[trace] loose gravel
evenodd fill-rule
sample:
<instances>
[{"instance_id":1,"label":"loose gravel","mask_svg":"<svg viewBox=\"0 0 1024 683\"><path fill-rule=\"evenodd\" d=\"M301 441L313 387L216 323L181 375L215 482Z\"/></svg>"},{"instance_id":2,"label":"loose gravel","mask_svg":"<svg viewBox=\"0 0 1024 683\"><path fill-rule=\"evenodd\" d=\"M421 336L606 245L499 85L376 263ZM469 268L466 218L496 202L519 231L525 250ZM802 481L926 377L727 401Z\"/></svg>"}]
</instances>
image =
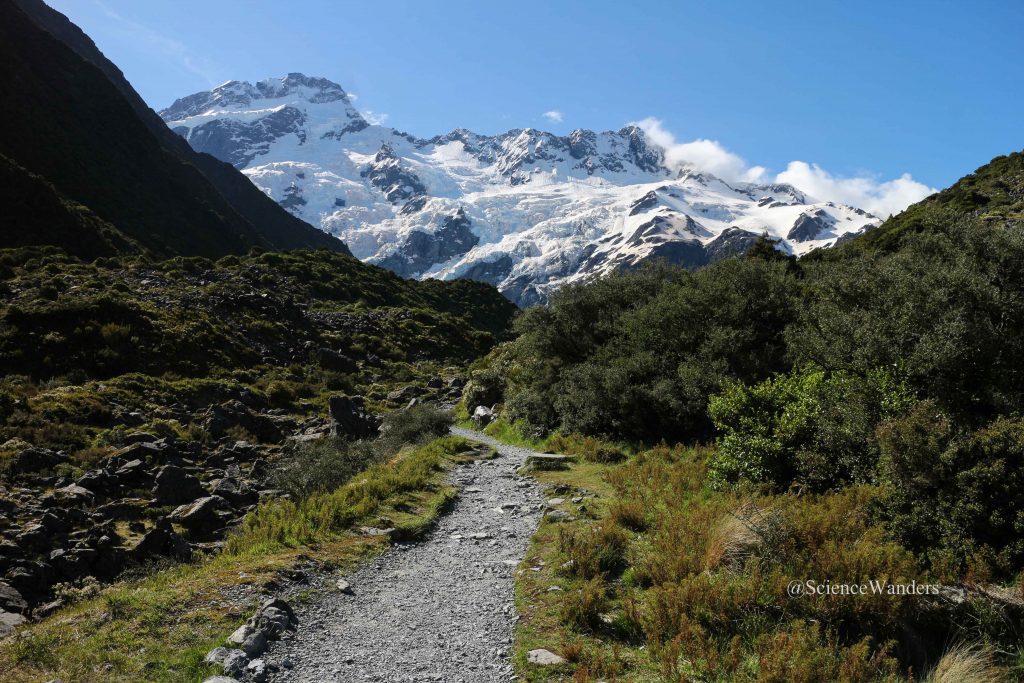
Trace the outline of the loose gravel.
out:
<instances>
[{"instance_id":1,"label":"loose gravel","mask_svg":"<svg viewBox=\"0 0 1024 683\"><path fill-rule=\"evenodd\" d=\"M424 540L409 545L397 545L345 578L352 594L329 588L316 594L309 603L295 606L300 625L293 635L272 645L263 659L280 670L270 674L270 682L400 682L491 683L515 680L511 661L513 630L516 618L513 596L514 574L537 527L543 507L543 495L534 480L516 474L531 450L503 444L479 432L453 427L453 433L495 447L499 457L457 466L448 479L461 490L453 505Z\"/></svg>"}]
</instances>

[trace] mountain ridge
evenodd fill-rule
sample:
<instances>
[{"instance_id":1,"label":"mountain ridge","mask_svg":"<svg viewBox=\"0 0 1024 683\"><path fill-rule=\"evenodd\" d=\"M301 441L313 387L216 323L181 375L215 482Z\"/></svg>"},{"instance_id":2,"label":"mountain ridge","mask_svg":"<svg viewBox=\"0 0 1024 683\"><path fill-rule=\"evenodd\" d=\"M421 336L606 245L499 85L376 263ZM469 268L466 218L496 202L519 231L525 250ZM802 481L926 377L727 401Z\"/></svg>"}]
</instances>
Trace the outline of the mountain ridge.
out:
<instances>
[{"instance_id":1,"label":"mountain ridge","mask_svg":"<svg viewBox=\"0 0 1024 683\"><path fill-rule=\"evenodd\" d=\"M196 148L233 164L273 199L297 216L344 240L356 256L409 277L451 279L463 277L486 280L522 306L545 301L556 288L658 260L694 268L741 251L766 232L788 253L803 254L867 231L882 221L860 209L814 199L795 187L779 183L730 183L697 169L670 167L663 151L637 124L602 132L578 129L563 136L532 128L519 128L495 135L481 135L463 128L425 139L366 120L341 86L327 79L292 73L251 83L236 80L179 99L158 113L170 128ZM460 225L458 241L442 250L437 245L453 221Z\"/></svg>"}]
</instances>

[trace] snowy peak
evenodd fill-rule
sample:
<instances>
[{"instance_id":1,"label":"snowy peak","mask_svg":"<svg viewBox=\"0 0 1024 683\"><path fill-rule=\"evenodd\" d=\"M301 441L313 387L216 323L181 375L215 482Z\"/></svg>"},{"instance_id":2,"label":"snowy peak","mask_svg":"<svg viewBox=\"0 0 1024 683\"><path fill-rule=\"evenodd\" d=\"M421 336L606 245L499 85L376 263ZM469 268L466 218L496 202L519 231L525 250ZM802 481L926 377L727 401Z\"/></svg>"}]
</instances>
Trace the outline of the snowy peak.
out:
<instances>
[{"instance_id":1,"label":"snowy peak","mask_svg":"<svg viewBox=\"0 0 1024 683\"><path fill-rule=\"evenodd\" d=\"M744 251L764 233L788 253L800 254L832 245L881 222L860 209L819 202L789 184L730 183L693 167L668 166L663 152L638 125L600 132L580 128L563 136L532 128L519 128L495 135L483 135L461 128L425 140L369 121L355 109L342 87L326 79L293 74L252 84L234 80L212 90L182 98L161 113L168 125L196 148L236 165L262 190L295 215L343 239L356 256L408 277L467 278L488 281L522 305L545 300L557 287L659 260L694 268Z\"/></svg>"},{"instance_id":2,"label":"snowy peak","mask_svg":"<svg viewBox=\"0 0 1024 683\"><path fill-rule=\"evenodd\" d=\"M309 77L299 73L291 73L284 77L263 79L254 85L244 81L229 81L209 91L197 93L177 100L169 107L158 113L166 121L177 121L195 116L214 113L219 110L237 110L250 109L262 100L283 100L298 101L316 104L342 102L352 109L352 117L362 118L352 106L345 91L337 84L324 78ZM273 106L269 101L266 105Z\"/></svg>"}]
</instances>

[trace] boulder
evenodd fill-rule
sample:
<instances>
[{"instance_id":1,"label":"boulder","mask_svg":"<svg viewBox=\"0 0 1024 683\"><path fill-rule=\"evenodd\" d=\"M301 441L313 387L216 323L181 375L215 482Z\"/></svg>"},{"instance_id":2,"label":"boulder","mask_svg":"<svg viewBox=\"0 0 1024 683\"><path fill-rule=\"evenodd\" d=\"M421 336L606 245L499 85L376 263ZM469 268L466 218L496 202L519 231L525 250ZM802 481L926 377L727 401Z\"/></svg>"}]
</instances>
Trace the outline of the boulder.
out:
<instances>
[{"instance_id":1,"label":"boulder","mask_svg":"<svg viewBox=\"0 0 1024 683\"><path fill-rule=\"evenodd\" d=\"M330 397L328 403L332 435L352 439L373 438L379 433L380 419L375 415L367 411L364 400L361 396L351 397L339 395Z\"/></svg>"},{"instance_id":2,"label":"boulder","mask_svg":"<svg viewBox=\"0 0 1024 683\"><path fill-rule=\"evenodd\" d=\"M75 581L84 577L89 574L92 561L95 559L96 551L92 549L85 549L85 553L79 549L68 550L60 548L52 551L49 556L49 561L62 581Z\"/></svg>"},{"instance_id":3,"label":"boulder","mask_svg":"<svg viewBox=\"0 0 1024 683\"><path fill-rule=\"evenodd\" d=\"M140 460L152 462L158 462L163 459L168 448L166 441L160 440L152 440L148 441L135 441L124 447L112 454L110 461L118 466L136 460Z\"/></svg>"},{"instance_id":4,"label":"boulder","mask_svg":"<svg viewBox=\"0 0 1024 683\"><path fill-rule=\"evenodd\" d=\"M191 531L199 533L209 533L222 525L218 512L227 508L226 501L219 496L206 496L178 507L168 516L169 520L180 524Z\"/></svg>"},{"instance_id":5,"label":"boulder","mask_svg":"<svg viewBox=\"0 0 1024 683\"><path fill-rule=\"evenodd\" d=\"M216 482L212 494L216 496L220 496L236 507L243 507L255 504L258 500L259 496L257 492L249 484L249 483L234 476L227 476Z\"/></svg>"},{"instance_id":6,"label":"boulder","mask_svg":"<svg viewBox=\"0 0 1024 683\"><path fill-rule=\"evenodd\" d=\"M254 683L264 683L267 679L268 675L267 666L263 659L256 659L249 662L246 668L246 671L250 679L254 681Z\"/></svg>"},{"instance_id":7,"label":"boulder","mask_svg":"<svg viewBox=\"0 0 1024 683\"><path fill-rule=\"evenodd\" d=\"M24 613L28 608L28 604L22 596L20 592L5 582L0 581L0 610L18 613Z\"/></svg>"},{"instance_id":8,"label":"boulder","mask_svg":"<svg viewBox=\"0 0 1024 683\"><path fill-rule=\"evenodd\" d=\"M241 676L249 662L249 659L243 651L238 649L230 649L222 647L217 647L209 652L204 659L205 663L221 666L225 674L232 676Z\"/></svg>"},{"instance_id":9,"label":"boulder","mask_svg":"<svg viewBox=\"0 0 1024 683\"><path fill-rule=\"evenodd\" d=\"M105 494L111 491L117 485L111 474L102 469L95 469L84 474L76 483L80 486L88 490Z\"/></svg>"},{"instance_id":10,"label":"boulder","mask_svg":"<svg viewBox=\"0 0 1024 683\"><path fill-rule=\"evenodd\" d=\"M6 575L6 582L12 587L30 603L37 602L39 598L46 594L55 582L57 577L53 567L46 562L24 561L9 570Z\"/></svg>"},{"instance_id":11,"label":"boulder","mask_svg":"<svg viewBox=\"0 0 1024 683\"><path fill-rule=\"evenodd\" d=\"M26 622L26 618L21 614L0 610L0 638L7 636L14 632L16 627Z\"/></svg>"},{"instance_id":12,"label":"boulder","mask_svg":"<svg viewBox=\"0 0 1024 683\"><path fill-rule=\"evenodd\" d=\"M263 602L248 623L266 638L272 640L278 639L288 630L294 630L297 626L298 622L293 611L287 602L279 598L272 598Z\"/></svg>"},{"instance_id":13,"label":"boulder","mask_svg":"<svg viewBox=\"0 0 1024 683\"><path fill-rule=\"evenodd\" d=\"M482 405L476 407L472 415L472 419L475 425L479 427L483 427L488 425L495 419L495 415L492 409Z\"/></svg>"},{"instance_id":14,"label":"boulder","mask_svg":"<svg viewBox=\"0 0 1024 683\"><path fill-rule=\"evenodd\" d=\"M423 389L414 385L408 385L391 392L386 397L389 402L399 404L407 403L410 400L422 395L427 392Z\"/></svg>"},{"instance_id":15,"label":"boulder","mask_svg":"<svg viewBox=\"0 0 1024 683\"><path fill-rule=\"evenodd\" d=\"M55 501L65 505L75 506L90 505L94 500L95 496L92 491L80 485L74 483L63 487L55 489L53 493Z\"/></svg>"},{"instance_id":16,"label":"boulder","mask_svg":"<svg viewBox=\"0 0 1024 683\"><path fill-rule=\"evenodd\" d=\"M114 480L121 486L129 488L135 488L148 485L152 478L149 467L144 460L137 458L123 462L113 473Z\"/></svg>"},{"instance_id":17,"label":"boulder","mask_svg":"<svg viewBox=\"0 0 1024 683\"><path fill-rule=\"evenodd\" d=\"M244 404L237 400L232 400L219 405L211 406L204 415L203 426L212 437L218 439L227 435L228 431L234 428L241 428L253 435L262 442L269 443L279 443L285 439L278 425L268 416L254 412Z\"/></svg>"},{"instance_id":18,"label":"boulder","mask_svg":"<svg viewBox=\"0 0 1024 683\"><path fill-rule=\"evenodd\" d=\"M153 490L157 503L162 505L181 504L201 498L206 493L200 481L180 467L173 465L166 465L159 470L155 478L155 484Z\"/></svg>"},{"instance_id":19,"label":"boulder","mask_svg":"<svg viewBox=\"0 0 1024 683\"><path fill-rule=\"evenodd\" d=\"M525 467L538 470L557 470L566 469L569 463L575 461L572 456L557 454L544 454L534 453L527 456L525 460Z\"/></svg>"},{"instance_id":20,"label":"boulder","mask_svg":"<svg viewBox=\"0 0 1024 683\"><path fill-rule=\"evenodd\" d=\"M67 459L67 455L62 452L58 452L48 449L34 447L21 450L13 459L10 466L10 471L14 474L32 473L51 468Z\"/></svg>"},{"instance_id":21,"label":"boulder","mask_svg":"<svg viewBox=\"0 0 1024 683\"><path fill-rule=\"evenodd\" d=\"M147 532L131 551L136 561L155 556L163 556L172 557L184 561L191 559L192 553L191 546L180 535L176 534L167 519L161 519L154 528Z\"/></svg>"}]
</instances>

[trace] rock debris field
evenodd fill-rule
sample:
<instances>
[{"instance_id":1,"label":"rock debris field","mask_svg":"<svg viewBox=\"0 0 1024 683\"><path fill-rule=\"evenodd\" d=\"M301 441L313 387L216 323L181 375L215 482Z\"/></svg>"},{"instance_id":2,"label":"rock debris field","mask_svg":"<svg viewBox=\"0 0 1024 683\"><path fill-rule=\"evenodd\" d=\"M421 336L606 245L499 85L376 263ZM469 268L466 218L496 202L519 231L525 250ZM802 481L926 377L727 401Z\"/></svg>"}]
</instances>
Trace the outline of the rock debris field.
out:
<instances>
[{"instance_id":1,"label":"rock debris field","mask_svg":"<svg viewBox=\"0 0 1024 683\"><path fill-rule=\"evenodd\" d=\"M443 681L447 683L489 683L513 680L512 643L515 615L513 586L515 573L542 514L543 496L535 481L516 473L532 450L502 444L480 433L456 428L453 433L494 446L499 457L460 465L450 474L450 481L461 489L454 505L425 539L413 544L395 546L343 579L351 587L346 591L333 588L316 593L310 603L297 605L298 630L273 644L263 658L278 670L269 675L268 681L309 682L377 681L382 682Z\"/></svg>"}]
</instances>

